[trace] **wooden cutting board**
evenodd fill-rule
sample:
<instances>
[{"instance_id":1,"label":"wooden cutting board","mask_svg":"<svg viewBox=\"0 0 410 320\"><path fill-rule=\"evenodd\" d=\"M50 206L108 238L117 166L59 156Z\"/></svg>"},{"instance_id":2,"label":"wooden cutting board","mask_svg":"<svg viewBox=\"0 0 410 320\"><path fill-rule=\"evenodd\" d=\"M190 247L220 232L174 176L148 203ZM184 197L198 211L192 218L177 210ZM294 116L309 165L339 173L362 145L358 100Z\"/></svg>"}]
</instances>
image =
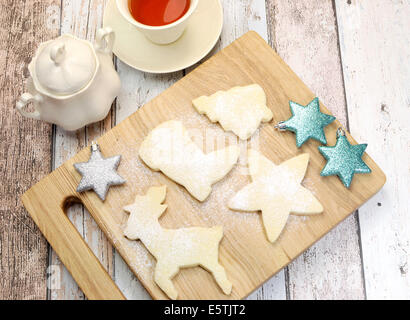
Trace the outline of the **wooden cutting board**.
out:
<instances>
[{"instance_id":1,"label":"wooden cutting board","mask_svg":"<svg viewBox=\"0 0 410 320\"><path fill-rule=\"evenodd\" d=\"M121 154L122 158L118 171L128 182L124 185L111 188L104 203L92 192L78 194L75 190L81 178L74 168L72 163L87 161L90 153L89 148L84 149L25 193L21 199L32 217L73 277L89 299L124 299L122 294L66 216L65 211L74 202L82 202L118 251L154 299L167 299L165 295L153 280L154 259L139 241L129 241L123 235L123 228L128 216L121 208L132 203L136 194L145 194L149 187L165 184L168 190L166 201L168 208L160 220L161 225L165 228L224 225L224 236L220 248L220 263L224 266L233 285L231 297L224 295L210 274L199 267L183 269L173 280L181 299L235 299L244 298L318 240L376 193L386 181L384 173L366 153L363 158L372 170L371 174L355 176L350 189L346 189L337 177L321 177L320 172L325 164L324 158L318 153L318 142L310 141L300 149L296 149L294 133L274 131L273 124L291 117L288 102L292 100L304 105L311 101L315 96L297 76L257 33L249 32L207 61L97 140L105 157ZM276 164L302 153L310 153L310 163L303 185L312 191L324 206L324 213L313 217L303 217L291 216L282 234L275 244L268 242L263 230L260 214L235 212L227 208L227 201L251 179L247 176L246 149L250 147L259 149L263 154ZM223 180L215 184L209 198L202 204L192 198L185 189L158 172L153 172L141 162L138 156L139 145L150 130L162 122L172 119L180 120L189 130L196 142L208 152L232 143L239 143L242 151L239 163ZM211 124L207 118L198 114L194 109L191 102L195 97L257 82L266 92L268 105L274 115L273 123L263 124L249 142L239 142L233 134L224 132L218 124ZM335 145L336 131L341 124L337 120L325 130L329 145ZM322 104L322 111L331 114ZM348 140L357 143L348 133Z\"/></svg>"}]
</instances>

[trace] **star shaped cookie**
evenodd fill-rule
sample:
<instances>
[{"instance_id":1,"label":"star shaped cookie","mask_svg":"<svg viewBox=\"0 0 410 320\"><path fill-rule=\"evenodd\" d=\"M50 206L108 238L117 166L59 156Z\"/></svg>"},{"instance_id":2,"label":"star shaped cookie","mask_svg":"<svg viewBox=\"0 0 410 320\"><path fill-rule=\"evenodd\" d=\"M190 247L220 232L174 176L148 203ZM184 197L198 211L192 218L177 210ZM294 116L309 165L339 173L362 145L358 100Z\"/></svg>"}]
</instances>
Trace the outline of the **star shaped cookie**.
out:
<instances>
[{"instance_id":1,"label":"star shaped cookie","mask_svg":"<svg viewBox=\"0 0 410 320\"><path fill-rule=\"evenodd\" d=\"M276 241L285 226L290 213L298 215L307 215L318 214L323 211L322 205L308 189L304 188L301 184L306 172L309 159L309 154L303 154L290 159L277 166L255 150L249 149L248 154L249 169L252 180L252 182L239 191L230 201L228 205L232 210L249 211L261 211L263 223L268 238L271 243Z\"/></svg>"}]
</instances>

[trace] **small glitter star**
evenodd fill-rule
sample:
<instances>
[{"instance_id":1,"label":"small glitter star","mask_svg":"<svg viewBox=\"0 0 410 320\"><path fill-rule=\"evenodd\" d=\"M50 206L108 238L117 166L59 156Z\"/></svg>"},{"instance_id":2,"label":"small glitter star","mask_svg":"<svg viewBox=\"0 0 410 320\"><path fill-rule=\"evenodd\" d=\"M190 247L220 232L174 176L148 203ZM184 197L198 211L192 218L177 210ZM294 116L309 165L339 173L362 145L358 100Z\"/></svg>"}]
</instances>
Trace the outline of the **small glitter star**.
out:
<instances>
[{"instance_id":1,"label":"small glitter star","mask_svg":"<svg viewBox=\"0 0 410 320\"><path fill-rule=\"evenodd\" d=\"M120 162L121 156L119 155L105 159L102 155L97 144L93 143L91 146L91 155L88 162L74 164L75 169L82 175L82 178L76 192L82 192L90 190L94 190L98 197L103 201L105 200L109 187L115 185L119 185L125 183L124 179L115 172Z\"/></svg>"},{"instance_id":2,"label":"small glitter star","mask_svg":"<svg viewBox=\"0 0 410 320\"><path fill-rule=\"evenodd\" d=\"M306 106L301 105L292 101L289 102L292 115L290 119L281 122L275 127L281 130L288 130L294 132L296 135L296 144L298 148L304 144L307 140L312 139L317 140L323 144L327 143L323 127L324 128L335 120L335 117L330 115L325 114L320 111L319 100L320 99L316 98Z\"/></svg>"},{"instance_id":3,"label":"small glitter star","mask_svg":"<svg viewBox=\"0 0 410 320\"><path fill-rule=\"evenodd\" d=\"M363 154L368 144L351 145L345 135L343 130L339 127L337 134L337 140L336 145L332 147L320 146L319 150L328 162L321 172L321 176L338 175L344 185L348 188L350 185L355 173L370 173L371 169L366 165L362 159Z\"/></svg>"}]
</instances>

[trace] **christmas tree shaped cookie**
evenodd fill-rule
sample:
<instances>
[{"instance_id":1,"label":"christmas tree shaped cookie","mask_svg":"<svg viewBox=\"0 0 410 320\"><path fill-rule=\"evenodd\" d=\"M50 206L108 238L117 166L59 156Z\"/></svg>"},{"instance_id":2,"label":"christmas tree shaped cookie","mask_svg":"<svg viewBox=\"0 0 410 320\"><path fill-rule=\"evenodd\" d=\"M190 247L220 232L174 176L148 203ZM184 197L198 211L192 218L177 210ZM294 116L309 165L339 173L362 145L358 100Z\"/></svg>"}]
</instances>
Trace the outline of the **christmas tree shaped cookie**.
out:
<instances>
[{"instance_id":1,"label":"christmas tree shaped cookie","mask_svg":"<svg viewBox=\"0 0 410 320\"><path fill-rule=\"evenodd\" d=\"M210 96L202 96L192 101L193 105L200 114L206 114L212 122L219 122L225 131L233 131L240 139L245 140L252 136L259 126L261 122L267 122L271 120L273 116L272 112L266 105L266 96L264 90L257 84L241 87L234 87L227 91L219 91Z\"/></svg>"},{"instance_id":2,"label":"christmas tree shaped cookie","mask_svg":"<svg viewBox=\"0 0 410 320\"><path fill-rule=\"evenodd\" d=\"M303 187L301 183L305 175L309 159L309 154L303 154L288 160L277 166L258 152L251 149L248 152L248 158L250 174L252 179L252 183L247 185L236 194L229 202L229 208L234 210L249 211L261 211L264 227L268 238L270 242L276 241L286 224L289 214L304 215L318 214L322 212L323 208L321 204L310 191Z\"/></svg>"},{"instance_id":3,"label":"christmas tree shaped cookie","mask_svg":"<svg viewBox=\"0 0 410 320\"><path fill-rule=\"evenodd\" d=\"M172 282L172 278L178 273L180 268L187 267L201 266L212 274L218 284L225 294L229 295L233 286L227 278L224 268L218 263L218 256L219 244L223 236L223 230L221 226L207 228L193 227L195 228L166 229L162 228L158 220L168 206L162 204L166 196L166 186L150 188L145 196L136 196L134 203L125 207L124 210L130 213L124 233L127 238L131 240L141 240L145 246L155 258L157 262L155 269L154 280L163 291L172 299L177 299L178 293Z\"/></svg>"},{"instance_id":4,"label":"christmas tree shaped cookie","mask_svg":"<svg viewBox=\"0 0 410 320\"><path fill-rule=\"evenodd\" d=\"M165 122L156 127L144 140L141 145L139 150L139 154L142 160L152 169L161 171L170 178L183 186L199 201L204 201L212 191L212 184L222 179L233 167L239 158L239 146L232 146L206 154L193 142L181 122L172 120Z\"/></svg>"}]
</instances>

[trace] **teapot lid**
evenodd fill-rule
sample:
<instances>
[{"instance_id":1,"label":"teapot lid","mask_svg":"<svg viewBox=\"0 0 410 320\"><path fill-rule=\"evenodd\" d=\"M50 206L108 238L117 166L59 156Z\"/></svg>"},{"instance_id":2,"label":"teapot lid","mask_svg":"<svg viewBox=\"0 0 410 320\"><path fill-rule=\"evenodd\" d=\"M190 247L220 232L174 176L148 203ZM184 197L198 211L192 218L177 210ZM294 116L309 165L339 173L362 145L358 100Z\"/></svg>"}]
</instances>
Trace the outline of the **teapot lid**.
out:
<instances>
[{"instance_id":1,"label":"teapot lid","mask_svg":"<svg viewBox=\"0 0 410 320\"><path fill-rule=\"evenodd\" d=\"M92 79L95 73L97 66L97 59L93 47L86 41L81 40L69 35L63 35L55 40L45 43L43 48L40 47L39 52L35 61L35 74L33 76L44 90L52 94L61 96L73 94L84 88Z\"/></svg>"}]
</instances>

